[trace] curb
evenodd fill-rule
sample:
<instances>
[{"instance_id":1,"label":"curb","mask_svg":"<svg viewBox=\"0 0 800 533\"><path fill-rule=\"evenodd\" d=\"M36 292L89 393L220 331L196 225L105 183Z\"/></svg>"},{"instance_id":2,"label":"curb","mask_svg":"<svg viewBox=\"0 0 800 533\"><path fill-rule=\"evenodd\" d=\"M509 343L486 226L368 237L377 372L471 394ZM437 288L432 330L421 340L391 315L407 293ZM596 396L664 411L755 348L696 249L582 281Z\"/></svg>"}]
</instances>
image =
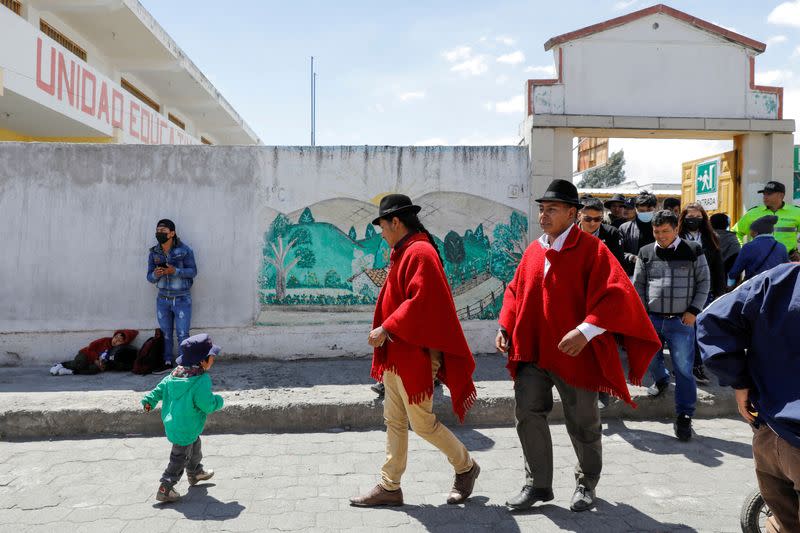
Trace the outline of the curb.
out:
<instances>
[{"instance_id":1,"label":"curb","mask_svg":"<svg viewBox=\"0 0 800 533\"><path fill-rule=\"evenodd\" d=\"M383 427L382 401L376 398L369 400L305 402L249 399L240 394L223 394L226 404L222 411L209 416L204 433L240 433L315 432L376 429ZM89 407L62 406L51 408L23 408L6 410L0 414L0 440L15 440L99 436L164 435L159 408L149 414L129 406L138 406L139 395L126 394L124 398L114 398L106 403L127 406L116 409ZM615 401L600 413L604 419L656 420L674 418L674 397L671 391L658 398L650 398L644 393L633 397L639 408L634 409L620 401ZM479 398L465 420L465 426L485 427L514 425L514 400L511 394L499 396ZM714 387L706 389L698 389L697 418L729 417L738 415L732 389ZM450 399L438 391L434 401L434 411L444 424L455 427L458 423L450 408ZM564 422L561 401L556 397L549 419L553 422ZM363 392L363 386L352 386Z\"/></svg>"}]
</instances>

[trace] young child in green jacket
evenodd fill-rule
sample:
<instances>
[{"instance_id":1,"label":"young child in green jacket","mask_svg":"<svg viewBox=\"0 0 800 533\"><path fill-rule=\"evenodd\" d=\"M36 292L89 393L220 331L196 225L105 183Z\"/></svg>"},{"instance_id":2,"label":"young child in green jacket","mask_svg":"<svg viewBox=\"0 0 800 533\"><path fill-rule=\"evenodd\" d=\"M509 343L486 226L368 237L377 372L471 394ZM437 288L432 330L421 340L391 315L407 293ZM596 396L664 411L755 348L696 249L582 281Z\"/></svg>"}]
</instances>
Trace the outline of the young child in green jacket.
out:
<instances>
[{"instance_id":1,"label":"young child in green jacket","mask_svg":"<svg viewBox=\"0 0 800 533\"><path fill-rule=\"evenodd\" d=\"M207 415L222 408L223 398L212 393L212 383L208 371L213 365L220 348L214 345L207 334L198 334L184 340L181 344L182 356L176 360L178 366L141 400L144 410L149 412L162 400L161 416L168 440L173 444L169 463L161 478L156 498L159 502L175 502L182 496L173 488L186 469L188 482L192 486L213 476L213 470L205 470L201 464L202 456L200 435L204 427Z\"/></svg>"}]
</instances>

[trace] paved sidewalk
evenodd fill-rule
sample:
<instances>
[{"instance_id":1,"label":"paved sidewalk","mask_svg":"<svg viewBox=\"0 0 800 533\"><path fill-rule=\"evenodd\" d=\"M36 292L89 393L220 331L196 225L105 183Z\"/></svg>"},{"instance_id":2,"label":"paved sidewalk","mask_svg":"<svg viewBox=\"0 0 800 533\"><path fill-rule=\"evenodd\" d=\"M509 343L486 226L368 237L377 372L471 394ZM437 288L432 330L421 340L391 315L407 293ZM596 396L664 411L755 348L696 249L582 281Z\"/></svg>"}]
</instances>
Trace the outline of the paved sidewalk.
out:
<instances>
[{"instance_id":1,"label":"paved sidewalk","mask_svg":"<svg viewBox=\"0 0 800 533\"><path fill-rule=\"evenodd\" d=\"M165 438L124 438L0 443L0 532L116 532L301 530L306 531L533 531L618 532L673 531L736 532L743 497L755 486L748 426L737 419L696 420L696 436L688 443L677 442L668 423L614 420L604 426L604 473L598 488L599 504L594 511L576 514L567 509L573 487L572 468L575 458L563 425L552 427L556 464L553 503L516 515L506 509L503 502L521 488L523 476L520 448L514 428L454 428L483 467L473 498L464 506L449 506L444 503L453 475L442 454L411 433L409 467L403 482L406 505L395 509L358 509L349 507L348 498L375 485L384 454L384 431L248 435L214 435L203 437L204 464L217 472L211 482L189 489L184 477L176 488L187 497L178 504L160 505L154 499L160 473L166 465L170 447Z\"/></svg>"},{"instance_id":2,"label":"paved sidewalk","mask_svg":"<svg viewBox=\"0 0 800 533\"><path fill-rule=\"evenodd\" d=\"M366 429L383 427L382 403L370 389L370 360L340 358L323 360L271 361L261 359L237 360L222 357L211 371L215 391L221 393L227 403L223 411L210 416L207 428L210 433L247 433L297 431L325 431L333 428ZM139 402L144 392L154 387L164 376L111 372L92 376L49 376L46 367L3 368L0 372L0 439L10 439L127 434L158 435L161 430L159 418L143 413ZM513 386L506 371L504 357L492 355L478 356L475 378L479 398L465 421L472 426L513 425ZM674 400L671 392L655 400L647 396L644 387L630 387L632 395L640 407L633 409L618 401L607 407L602 416L634 419L661 419L674 417ZM698 392L697 417L731 416L736 414L732 390L715 387L702 387ZM436 391L435 409L446 423L455 423L445 386ZM553 420L562 420L561 406L557 400L552 416Z\"/></svg>"}]
</instances>

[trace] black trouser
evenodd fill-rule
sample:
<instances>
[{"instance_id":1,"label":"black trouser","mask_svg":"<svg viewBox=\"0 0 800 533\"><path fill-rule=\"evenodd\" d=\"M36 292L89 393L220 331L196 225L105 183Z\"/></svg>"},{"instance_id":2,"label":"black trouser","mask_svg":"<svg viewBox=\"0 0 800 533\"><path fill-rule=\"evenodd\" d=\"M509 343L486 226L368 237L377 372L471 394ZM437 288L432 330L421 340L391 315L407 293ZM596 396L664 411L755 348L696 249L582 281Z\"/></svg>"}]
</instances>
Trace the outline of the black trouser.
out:
<instances>
[{"instance_id":1,"label":"black trouser","mask_svg":"<svg viewBox=\"0 0 800 533\"><path fill-rule=\"evenodd\" d=\"M176 484L182 476L185 470L191 475L196 473L202 471L203 467L201 463L202 458L201 441L199 436L193 443L185 446L181 446L174 444L171 451L169 463L161 478L161 483L171 486Z\"/></svg>"},{"instance_id":2,"label":"black trouser","mask_svg":"<svg viewBox=\"0 0 800 533\"><path fill-rule=\"evenodd\" d=\"M602 468L601 427L600 414L598 406L598 393L570 386L552 372L543 370L531 363L521 363L518 367L514 385L516 409L515 413L517 430L524 454L527 485L537 488L552 488L553 476L553 447L547 418L553 407L552 387L557 387L564 411L566 427L578 460L575 470L576 481L593 490L597 486Z\"/></svg>"},{"instance_id":3,"label":"black trouser","mask_svg":"<svg viewBox=\"0 0 800 533\"><path fill-rule=\"evenodd\" d=\"M67 369L72 370L74 374L92 375L101 372L101 369L94 363L89 361L87 356L83 353L79 352L72 361L66 361L61 363L62 366Z\"/></svg>"}]
</instances>

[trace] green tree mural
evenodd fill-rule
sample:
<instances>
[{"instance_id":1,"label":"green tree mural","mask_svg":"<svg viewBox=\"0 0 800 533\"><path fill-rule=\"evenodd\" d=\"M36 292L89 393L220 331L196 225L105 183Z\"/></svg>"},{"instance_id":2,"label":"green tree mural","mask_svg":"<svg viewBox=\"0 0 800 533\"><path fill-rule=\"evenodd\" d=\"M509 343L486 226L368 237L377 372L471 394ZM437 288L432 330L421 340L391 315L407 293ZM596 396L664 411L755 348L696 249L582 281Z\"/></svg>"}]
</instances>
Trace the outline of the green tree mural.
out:
<instances>
[{"instance_id":1,"label":"green tree mural","mask_svg":"<svg viewBox=\"0 0 800 533\"><path fill-rule=\"evenodd\" d=\"M376 235L376 231L374 225L370 224L369 224L366 229L365 234L365 239L369 239L375 236Z\"/></svg>"},{"instance_id":2,"label":"green tree mural","mask_svg":"<svg viewBox=\"0 0 800 533\"><path fill-rule=\"evenodd\" d=\"M310 269L314 267L316 263L316 257L313 251L309 248L302 247L295 250L295 257L297 261L297 268Z\"/></svg>"},{"instance_id":3,"label":"green tree mural","mask_svg":"<svg viewBox=\"0 0 800 533\"><path fill-rule=\"evenodd\" d=\"M447 261L454 264L459 264L463 262L466 256L464 245L464 239L457 233L451 230L445 237L444 244L444 254Z\"/></svg>"},{"instance_id":4,"label":"green tree mural","mask_svg":"<svg viewBox=\"0 0 800 533\"><path fill-rule=\"evenodd\" d=\"M308 229L304 228L299 228L292 233L292 239L295 243L296 246L310 246L313 244L311 234Z\"/></svg>"},{"instance_id":5,"label":"green tree mural","mask_svg":"<svg viewBox=\"0 0 800 533\"><path fill-rule=\"evenodd\" d=\"M315 220L311 212L310 208L306 207L302 213L299 219L299 224L314 224Z\"/></svg>"},{"instance_id":6,"label":"green tree mural","mask_svg":"<svg viewBox=\"0 0 800 533\"><path fill-rule=\"evenodd\" d=\"M357 234L355 229L352 225L349 230L348 235L349 236L351 240L356 241L357 239Z\"/></svg>"},{"instance_id":7,"label":"green tree mural","mask_svg":"<svg viewBox=\"0 0 800 533\"><path fill-rule=\"evenodd\" d=\"M526 216L513 211L508 224L497 224L494 229L494 241L491 246L491 269L494 276L506 282L510 281L523 254L529 243L527 227L528 223Z\"/></svg>"},{"instance_id":8,"label":"green tree mural","mask_svg":"<svg viewBox=\"0 0 800 533\"><path fill-rule=\"evenodd\" d=\"M265 239L266 242L276 242L277 238L285 236L291 224L287 216L283 214L278 214L271 224Z\"/></svg>"},{"instance_id":9,"label":"green tree mural","mask_svg":"<svg viewBox=\"0 0 800 533\"><path fill-rule=\"evenodd\" d=\"M336 288L341 287L342 283L342 279L340 275L334 270L329 270L325 276L324 283L325 287L330 288Z\"/></svg>"}]
</instances>

